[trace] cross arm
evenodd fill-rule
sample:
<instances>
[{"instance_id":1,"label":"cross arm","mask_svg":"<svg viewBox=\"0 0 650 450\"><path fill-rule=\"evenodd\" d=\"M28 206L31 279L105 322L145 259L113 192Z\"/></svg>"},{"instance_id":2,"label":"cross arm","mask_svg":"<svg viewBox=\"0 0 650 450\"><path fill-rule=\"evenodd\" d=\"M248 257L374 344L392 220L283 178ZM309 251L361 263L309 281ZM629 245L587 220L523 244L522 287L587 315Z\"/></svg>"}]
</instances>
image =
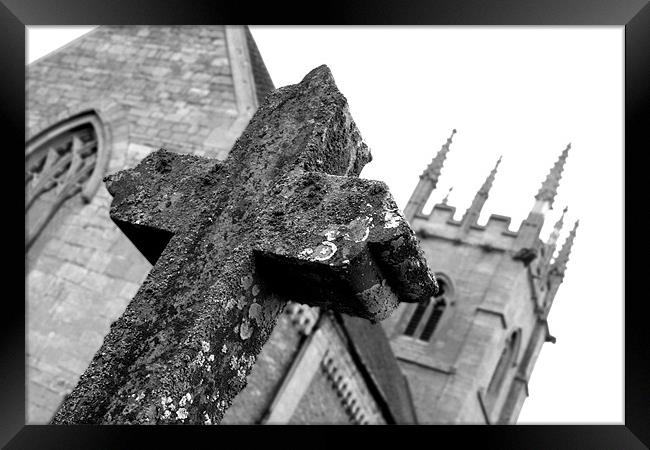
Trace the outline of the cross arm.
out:
<instances>
[{"instance_id":1,"label":"cross arm","mask_svg":"<svg viewBox=\"0 0 650 450\"><path fill-rule=\"evenodd\" d=\"M301 172L287 177L277 184L265 217L266 229L261 235L256 250L257 267L272 289L298 302L327 307L342 312L376 321L386 319L400 302L423 302L438 291L436 282L417 243L416 237L397 207L386 185L382 182L310 172Z\"/></svg>"},{"instance_id":2,"label":"cross arm","mask_svg":"<svg viewBox=\"0 0 650 450\"><path fill-rule=\"evenodd\" d=\"M177 154L161 149L150 154L134 168L120 171L104 178L109 193L114 197L110 211L110 217L148 260L154 265L173 235L189 222L189 218L201 213L206 195L201 195L201 190L205 190L221 180L222 165L219 161L189 155Z\"/></svg>"}]
</instances>

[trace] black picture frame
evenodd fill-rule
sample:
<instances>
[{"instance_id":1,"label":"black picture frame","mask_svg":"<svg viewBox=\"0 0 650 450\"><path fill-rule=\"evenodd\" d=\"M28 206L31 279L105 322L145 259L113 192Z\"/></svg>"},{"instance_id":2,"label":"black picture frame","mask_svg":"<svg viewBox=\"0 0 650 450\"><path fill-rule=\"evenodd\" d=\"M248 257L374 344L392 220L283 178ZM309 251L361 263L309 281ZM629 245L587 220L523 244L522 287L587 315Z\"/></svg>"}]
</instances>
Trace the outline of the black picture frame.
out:
<instances>
[{"instance_id":1,"label":"black picture frame","mask_svg":"<svg viewBox=\"0 0 650 450\"><path fill-rule=\"evenodd\" d=\"M24 256L21 240L12 238L14 228L24 231L24 223L17 218L23 215L21 196L13 191L21 184L17 147L24 146L25 82L25 25L138 24L281 23L323 24L512 25L614 25L625 27L625 236L635 244L635 252L625 252L625 268L609 268L594 274L594 282L607 283L606 270L624 270L626 304L625 311L625 425L475 426L443 427L367 427L359 431L363 439L409 436L405 443L422 442L428 445L443 445L448 440L461 447L470 442L490 448L600 448L623 449L649 448L650 436L650 375L646 362L650 359L646 295L633 296L635 280L643 280L643 261L634 263L634 256L642 255L646 221L636 217L644 212L642 198L648 189L645 178L633 172L646 168L641 159L648 146L650 83L650 0L519 0L369 1L357 2L336 0L317 4L274 2L259 3L174 0L111 1L103 0L0 0L0 111L7 162L2 180L5 184L2 199L5 246L4 299L0 316L0 368L0 443L8 448L132 448L140 441L151 447L161 445L196 445L197 436L217 444L228 435L228 445L247 445L241 440L268 434L277 435L280 444L340 443L340 433L324 427L309 427L287 431L282 427L159 427L152 429L140 427L42 426L25 426L25 306L20 300L21 287L15 295L9 288L20 284L20 265L11 262ZM603 214L619 214L603 203ZM593 402L599 402L599 393L594 391ZM603 183L608 183L607 174L603 174ZM286 11L294 11L290 20Z\"/></svg>"}]
</instances>

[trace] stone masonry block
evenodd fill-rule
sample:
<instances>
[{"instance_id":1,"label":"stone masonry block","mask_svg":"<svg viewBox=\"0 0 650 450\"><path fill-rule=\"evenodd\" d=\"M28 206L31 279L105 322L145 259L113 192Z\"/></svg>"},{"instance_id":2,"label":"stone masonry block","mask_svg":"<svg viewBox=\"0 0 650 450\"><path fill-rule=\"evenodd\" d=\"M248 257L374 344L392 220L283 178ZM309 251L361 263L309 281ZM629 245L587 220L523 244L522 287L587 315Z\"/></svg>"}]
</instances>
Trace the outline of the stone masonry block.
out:
<instances>
[{"instance_id":1,"label":"stone masonry block","mask_svg":"<svg viewBox=\"0 0 650 450\"><path fill-rule=\"evenodd\" d=\"M100 273L89 271L83 283L84 287L94 292L98 293L103 291L110 281L110 278Z\"/></svg>"},{"instance_id":2,"label":"stone masonry block","mask_svg":"<svg viewBox=\"0 0 650 450\"><path fill-rule=\"evenodd\" d=\"M79 354L82 352L76 352L74 355L65 350L58 353L58 362L60 366L76 374L80 374L84 372L91 360L94 352L90 351L86 351L85 354Z\"/></svg>"},{"instance_id":3,"label":"stone masonry block","mask_svg":"<svg viewBox=\"0 0 650 450\"><path fill-rule=\"evenodd\" d=\"M38 356L46 345L49 339L48 333L41 332L42 327L39 327L35 319L28 314L28 328L26 347L26 352L29 356L30 360L30 365L32 365L31 358L37 358Z\"/></svg>"},{"instance_id":4,"label":"stone masonry block","mask_svg":"<svg viewBox=\"0 0 650 450\"><path fill-rule=\"evenodd\" d=\"M101 330L93 330L87 329L89 330L84 330L81 334L80 339L86 343L90 346L96 348L94 349L99 349L103 341L104 337L104 333L101 332Z\"/></svg>"},{"instance_id":5,"label":"stone masonry block","mask_svg":"<svg viewBox=\"0 0 650 450\"><path fill-rule=\"evenodd\" d=\"M111 301L107 302L103 306L102 310L99 311L103 318L108 319L108 325L118 318L123 313L131 299L131 298L118 297L116 296L111 298Z\"/></svg>"},{"instance_id":6,"label":"stone masonry block","mask_svg":"<svg viewBox=\"0 0 650 450\"><path fill-rule=\"evenodd\" d=\"M105 268L105 273L109 276L115 278L124 279L126 274L130 269L131 262L125 257L120 255L115 255L117 256L112 256L109 262Z\"/></svg>"},{"instance_id":7,"label":"stone masonry block","mask_svg":"<svg viewBox=\"0 0 650 450\"><path fill-rule=\"evenodd\" d=\"M88 247L99 250L105 251L109 249L112 243L110 239L106 239L103 235L98 233L91 235L86 233L82 233L75 237L71 242L81 246Z\"/></svg>"},{"instance_id":8,"label":"stone masonry block","mask_svg":"<svg viewBox=\"0 0 650 450\"><path fill-rule=\"evenodd\" d=\"M109 264L113 258L111 254L100 250L96 250L92 255L88 262L86 266L90 271L99 272L103 272Z\"/></svg>"},{"instance_id":9,"label":"stone masonry block","mask_svg":"<svg viewBox=\"0 0 650 450\"><path fill-rule=\"evenodd\" d=\"M57 273L58 276L76 283L82 282L88 273L87 269L76 264L66 262L61 265L61 267Z\"/></svg>"},{"instance_id":10,"label":"stone masonry block","mask_svg":"<svg viewBox=\"0 0 650 450\"><path fill-rule=\"evenodd\" d=\"M49 387L36 382L29 382L27 389L27 393L30 400L30 403L34 403L38 405L58 405L63 397L60 394L53 390Z\"/></svg>"},{"instance_id":11,"label":"stone masonry block","mask_svg":"<svg viewBox=\"0 0 650 450\"><path fill-rule=\"evenodd\" d=\"M47 291L57 278L49 273L47 273L37 269L34 269L29 272L27 279L28 295L29 298L37 298L40 293Z\"/></svg>"},{"instance_id":12,"label":"stone masonry block","mask_svg":"<svg viewBox=\"0 0 650 450\"><path fill-rule=\"evenodd\" d=\"M74 264L80 266L85 266L88 262L94 252L94 249L71 244L69 243L64 243L59 253L61 258L66 261Z\"/></svg>"},{"instance_id":13,"label":"stone masonry block","mask_svg":"<svg viewBox=\"0 0 650 450\"><path fill-rule=\"evenodd\" d=\"M60 250L64 243L64 241L56 237L54 237L47 242L43 247L41 254L53 256L57 257Z\"/></svg>"}]
</instances>

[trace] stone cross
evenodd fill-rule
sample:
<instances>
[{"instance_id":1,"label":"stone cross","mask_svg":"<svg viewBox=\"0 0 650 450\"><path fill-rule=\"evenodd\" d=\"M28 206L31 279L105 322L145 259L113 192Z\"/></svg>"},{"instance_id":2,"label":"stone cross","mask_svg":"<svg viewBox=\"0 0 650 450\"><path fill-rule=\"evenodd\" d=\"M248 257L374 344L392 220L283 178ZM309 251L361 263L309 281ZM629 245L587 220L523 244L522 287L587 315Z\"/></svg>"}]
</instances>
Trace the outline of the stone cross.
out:
<instances>
[{"instance_id":1,"label":"stone cross","mask_svg":"<svg viewBox=\"0 0 650 450\"><path fill-rule=\"evenodd\" d=\"M438 289L413 233L383 183L357 178L362 168L372 158L326 65L314 68L299 84L280 88L269 94L224 162L160 150L149 155L134 169L124 170L106 178L107 189L114 196L109 215L154 266L122 316L116 320L92 362L54 416L53 424L218 424L234 398L246 386L246 377L288 300L327 308L376 321L386 318L400 301L422 302Z\"/></svg>"}]
</instances>

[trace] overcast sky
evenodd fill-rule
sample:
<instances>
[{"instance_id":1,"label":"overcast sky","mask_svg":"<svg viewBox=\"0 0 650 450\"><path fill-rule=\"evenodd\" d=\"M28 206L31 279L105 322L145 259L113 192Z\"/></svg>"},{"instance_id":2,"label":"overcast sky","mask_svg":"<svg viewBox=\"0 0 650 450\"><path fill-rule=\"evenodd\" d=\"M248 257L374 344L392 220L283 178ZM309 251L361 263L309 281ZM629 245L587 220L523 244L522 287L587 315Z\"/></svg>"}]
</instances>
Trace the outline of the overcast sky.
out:
<instances>
[{"instance_id":1,"label":"overcast sky","mask_svg":"<svg viewBox=\"0 0 650 450\"><path fill-rule=\"evenodd\" d=\"M528 213L540 184L567 143L572 144L554 209L548 213L542 236L545 240L565 204L570 206L560 244L576 218L581 220L565 279L549 316L549 330L558 343L544 345L529 384L530 395L523 406L518 423L623 423L623 35L624 27L292 27L258 26L250 27L276 87L299 82L308 71L321 64L328 64L342 93L347 97L352 115L375 159L362 171L362 177L386 181L399 206L404 207L423 170L454 128L458 129L432 202L440 201L453 185L448 204L456 206L459 219L499 156L504 157L479 223L483 225L491 213L510 216L515 231ZM88 27L38 27L28 27L28 59L29 63L88 31Z\"/></svg>"}]
</instances>

